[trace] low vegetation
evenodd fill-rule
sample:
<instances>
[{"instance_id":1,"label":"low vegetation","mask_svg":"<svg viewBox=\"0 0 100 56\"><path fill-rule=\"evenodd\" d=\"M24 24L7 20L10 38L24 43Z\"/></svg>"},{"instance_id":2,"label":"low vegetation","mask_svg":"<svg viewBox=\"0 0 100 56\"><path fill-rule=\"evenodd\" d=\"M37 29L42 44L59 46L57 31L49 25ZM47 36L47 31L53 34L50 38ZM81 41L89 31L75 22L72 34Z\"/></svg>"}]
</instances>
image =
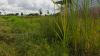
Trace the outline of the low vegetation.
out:
<instances>
[{"instance_id":1,"label":"low vegetation","mask_svg":"<svg viewBox=\"0 0 100 56\"><path fill-rule=\"evenodd\" d=\"M65 42L68 42L68 49L65 43L64 47L62 43L63 38L63 37L62 36L64 35L57 35L61 33L62 29L62 27L60 32L59 28L60 29L59 27L58 29L59 25L57 23L53 23L55 18L54 16L42 16L38 17L32 16L34 17L29 17L25 16L27 17L10 16L1 16L0 19L0 55L3 56L55 56L55 55L59 56L70 55L67 53L71 52L71 54L78 55L78 53L82 54L82 52L83 49L80 48L86 48L86 51L91 53L88 54L91 55L89 54L98 56L95 54L99 53L98 54L98 55L99 56L100 45L99 41L100 41L99 39L100 35L99 36L100 32L99 33L100 29L100 26L99 28L100 23L100 19L92 19L91 17L91 21L94 22L91 26L92 27L91 30L93 30L94 33L90 33L89 31L89 33L92 37L87 40L85 37L86 36L81 33L84 33L85 35L84 30L84 28L85 30L84 25L85 27L84 22L83 20L85 19L80 19L77 23L82 25L80 26L79 24L78 27L77 32L75 27L75 29L70 28L68 29L69 33L67 34L72 34L72 32L73 32L73 35L68 35L69 36L72 38L66 39L69 40ZM84 41L89 42L86 44L91 46L84 46ZM89 19L89 22L86 23L91 23ZM75 30L75 32L72 31L73 30ZM80 36L79 38L76 36ZM88 31L90 29L89 27ZM60 38L58 37L62 37L62 38ZM78 34L80 33L81 35ZM75 26L74 24L73 26ZM88 24L87 26L89 26ZM70 25L69 27L71 27ZM56 28L54 28L55 26ZM81 30L80 28L81 26ZM72 37L70 36L74 36ZM56 24L58 25L55 25ZM58 32L55 32L56 31ZM83 39L80 39L81 38ZM70 49L71 48L73 49Z\"/></svg>"}]
</instances>

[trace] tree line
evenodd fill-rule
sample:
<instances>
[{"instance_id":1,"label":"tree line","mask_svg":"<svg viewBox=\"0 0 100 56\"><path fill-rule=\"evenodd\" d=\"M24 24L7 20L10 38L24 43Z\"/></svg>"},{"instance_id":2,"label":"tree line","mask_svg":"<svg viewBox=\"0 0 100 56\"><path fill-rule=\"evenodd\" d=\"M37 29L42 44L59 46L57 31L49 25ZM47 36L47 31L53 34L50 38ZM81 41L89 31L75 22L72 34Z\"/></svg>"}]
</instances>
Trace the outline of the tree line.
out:
<instances>
[{"instance_id":1,"label":"tree line","mask_svg":"<svg viewBox=\"0 0 100 56\"><path fill-rule=\"evenodd\" d=\"M43 15L43 11L44 10L40 9L39 8L38 13L34 13L24 14L24 12L16 13L8 13L0 12L0 15L11 16L42 16ZM45 16L50 14L49 10L47 10ZM3 13L4 13L4 14L3 15Z\"/></svg>"}]
</instances>

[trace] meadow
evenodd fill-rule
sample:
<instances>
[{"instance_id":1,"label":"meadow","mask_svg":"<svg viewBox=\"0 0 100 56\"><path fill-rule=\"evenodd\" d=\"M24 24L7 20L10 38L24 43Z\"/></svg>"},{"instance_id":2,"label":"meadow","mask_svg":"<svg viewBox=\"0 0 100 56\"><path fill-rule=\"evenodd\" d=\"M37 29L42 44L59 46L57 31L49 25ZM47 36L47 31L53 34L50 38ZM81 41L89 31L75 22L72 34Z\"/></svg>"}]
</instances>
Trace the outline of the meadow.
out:
<instances>
[{"instance_id":1,"label":"meadow","mask_svg":"<svg viewBox=\"0 0 100 56\"><path fill-rule=\"evenodd\" d=\"M46 21L49 19L49 17L51 18L50 19L55 17L51 16L33 16L31 17L29 16L30 17L26 16L25 17L23 16L24 17L17 16L0 16L0 56L53 56L58 55L56 56L61 56L62 48L61 50L60 45L51 44L46 40L48 39L42 31L44 31L47 29L46 27L45 30L43 26L45 22L45 27L47 26L48 27L48 23L50 23ZM49 34L48 30L47 31Z\"/></svg>"},{"instance_id":2,"label":"meadow","mask_svg":"<svg viewBox=\"0 0 100 56\"><path fill-rule=\"evenodd\" d=\"M99 14L94 14L92 15L91 7L88 6L89 2L89 0L84 0L83 6L82 9L79 9L78 3L74 4L76 3L72 2L69 4L72 5L68 7L68 1L64 0L61 0L64 2L61 5L64 7L59 7L61 11L59 11L59 13L53 15L43 16L0 16L0 56L100 56L100 18ZM58 6L60 5L54 4ZM71 1L73 0L69 0ZM76 1L78 2L78 0Z\"/></svg>"},{"instance_id":3,"label":"meadow","mask_svg":"<svg viewBox=\"0 0 100 56\"><path fill-rule=\"evenodd\" d=\"M100 56L100 19L91 19L93 24L93 25L90 26L94 28L88 28L89 31L90 29L94 32L93 33L89 32L87 34L93 37L89 38L84 38L87 36L80 34L79 36L78 33L82 33L85 34L85 30L83 30L84 26L84 23L81 23L85 21L82 19L78 21L78 24L82 24L81 28L82 30L80 31L79 27L77 30L79 31L75 31L74 29L70 28L70 30L68 31L70 31L68 36L72 39L71 40L67 38L68 41L68 44L63 43L63 41L67 41L60 38L63 35L58 35L61 34L62 33L58 30L60 29L58 26L60 25L57 26L55 25L56 23L54 23L54 19L56 19L55 16L25 16L22 17L18 16L0 16L0 56L66 56L68 55L73 56L73 53L76 56L78 56L84 54L83 56L89 56L87 55L91 56L89 55L96 56ZM57 29L55 29L57 32L54 31L53 27ZM86 42L87 42L87 44L83 44ZM73 30L76 32L71 31ZM73 37L74 35L74 39ZM85 48L86 50L84 50ZM83 52L85 51L85 53ZM89 21L88 22L89 24ZM77 36L79 37L76 37ZM79 41L80 40L82 41ZM87 46L84 46L85 45ZM58 32L58 34L57 33Z\"/></svg>"}]
</instances>

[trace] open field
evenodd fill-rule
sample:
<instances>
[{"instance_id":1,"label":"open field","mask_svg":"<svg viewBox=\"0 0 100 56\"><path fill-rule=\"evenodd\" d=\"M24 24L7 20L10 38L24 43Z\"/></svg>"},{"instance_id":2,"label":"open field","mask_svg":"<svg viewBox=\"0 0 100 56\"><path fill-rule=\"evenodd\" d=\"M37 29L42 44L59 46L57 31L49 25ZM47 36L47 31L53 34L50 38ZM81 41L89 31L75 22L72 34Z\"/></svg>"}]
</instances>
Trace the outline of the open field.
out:
<instances>
[{"instance_id":1,"label":"open field","mask_svg":"<svg viewBox=\"0 0 100 56\"><path fill-rule=\"evenodd\" d=\"M53 46L51 47L46 40L42 35L41 24L40 22L43 22L41 21L49 18L47 17L42 16L38 17L24 17L10 16L11 17L7 16L1 16L0 19L0 56L55 56L57 54L57 56L59 55L58 52L62 52L60 50L56 52L58 53L54 52L57 50L54 51Z\"/></svg>"},{"instance_id":2,"label":"open field","mask_svg":"<svg viewBox=\"0 0 100 56\"><path fill-rule=\"evenodd\" d=\"M78 0L36 0L38 1L30 0L18 0L20 1L14 0L3 0L5 1L0 1L0 56L100 56L100 0Z\"/></svg>"},{"instance_id":3,"label":"open field","mask_svg":"<svg viewBox=\"0 0 100 56\"><path fill-rule=\"evenodd\" d=\"M30 17L26 17L28 16L23 17L15 16L0 16L0 56L64 56L68 55L67 51L63 51L63 48L60 43L54 43L56 42L50 43L48 39L49 38L53 36L50 36L54 33L49 32L52 30L47 28L50 26L48 26L50 22L49 20L55 19L55 17L51 16L42 16L34 17L36 16ZM98 43L98 47L97 45L96 48L92 49L94 50L98 53L99 52L98 56L100 56L100 19L90 19L93 20L94 24L93 22L94 26L93 24L94 29L93 27L95 33L93 37L94 37L94 38L96 42L94 43ZM50 37L46 36L45 35L43 32L44 30L44 32L47 31L47 35L49 34ZM95 39L96 36L97 39ZM67 49L68 48L64 49L67 50ZM81 25L81 22L80 23ZM64 53L65 52L67 53Z\"/></svg>"}]
</instances>

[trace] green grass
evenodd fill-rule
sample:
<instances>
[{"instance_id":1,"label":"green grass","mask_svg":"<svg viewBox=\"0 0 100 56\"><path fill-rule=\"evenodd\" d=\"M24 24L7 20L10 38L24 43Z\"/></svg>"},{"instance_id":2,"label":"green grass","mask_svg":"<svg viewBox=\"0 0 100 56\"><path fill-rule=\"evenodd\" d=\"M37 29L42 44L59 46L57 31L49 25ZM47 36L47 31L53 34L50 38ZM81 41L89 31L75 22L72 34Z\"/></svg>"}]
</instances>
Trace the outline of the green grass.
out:
<instances>
[{"instance_id":1,"label":"green grass","mask_svg":"<svg viewBox=\"0 0 100 56\"><path fill-rule=\"evenodd\" d=\"M73 12L70 18L66 19L66 15L58 16L42 16L34 17L36 16L30 17L26 17L28 16L23 17L15 16L0 16L0 56L73 56L73 55L77 56L81 55L84 56L100 56L100 38L100 19L88 18L90 19L84 18L80 18L76 17L74 13ZM87 37L88 36L90 37Z\"/></svg>"},{"instance_id":2,"label":"green grass","mask_svg":"<svg viewBox=\"0 0 100 56\"><path fill-rule=\"evenodd\" d=\"M26 17L10 16L0 16L0 56L53 56L57 55L58 56L62 56L62 48L60 47L61 46L55 43L51 45L48 40L49 37L44 35L43 31L44 31L48 28L42 28L47 26L48 27L49 22L46 23L46 19L47 20L55 17L51 16L47 16L31 17ZM49 17L51 18L48 18ZM46 24L48 25L45 25Z\"/></svg>"},{"instance_id":3,"label":"green grass","mask_svg":"<svg viewBox=\"0 0 100 56\"><path fill-rule=\"evenodd\" d=\"M64 8L64 13L62 14L63 13L59 13L62 15L58 15L55 19L55 28L54 26L55 30L55 34L56 32L55 36L59 37L59 39L61 39L60 43L62 44L63 50L65 54L66 52L68 55L69 56L98 56L100 55L99 51L100 53L99 49L100 51L99 47L100 48L99 44L99 40L98 40L100 36L99 35L100 33L97 33L97 31L100 31L96 29L99 28L100 28L100 27L97 27L97 25L99 26L97 22L98 21L100 22L97 18L95 18L92 16L90 14L89 10L90 10L88 5L89 3L89 1L88 0L84 0L84 4L82 5L83 7L81 12L78 8L79 8L77 5L79 3L76 3L76 5L74 4L73 0L72 0L72 4L70 8L70 14L68 9L67 5L68 6L67 0L63 0L65 4L63 4ZM76 8L74 7L75 5L76 7ZM54 38L58 39L56 37ZM74 10L75 9L77 10ZM66 51L67 49L67 52Z\"/></svg>"},{"instance_id":4,"label":"green grass","mask_svg":"<svg viewBox=\"0 0 100 56\"><path fill-rule=\"evenodd\" d=\"M72 6L70 8L70 13L67 12L69 12L67 8L68 5L66 0L64 0L65 4L64 5L64 14L58 13L58 15L52 16L0 16L0 56L100 56L100 19L94 18L93 16L89 15L89 6L87 6L88 2L88 0L83 0L86 2L83 5L83 7L81 15L80 16L80 11L79 11L76 3L76 10L74 10L73 4L72 2Z\"/></svg>"}]
</instances>

